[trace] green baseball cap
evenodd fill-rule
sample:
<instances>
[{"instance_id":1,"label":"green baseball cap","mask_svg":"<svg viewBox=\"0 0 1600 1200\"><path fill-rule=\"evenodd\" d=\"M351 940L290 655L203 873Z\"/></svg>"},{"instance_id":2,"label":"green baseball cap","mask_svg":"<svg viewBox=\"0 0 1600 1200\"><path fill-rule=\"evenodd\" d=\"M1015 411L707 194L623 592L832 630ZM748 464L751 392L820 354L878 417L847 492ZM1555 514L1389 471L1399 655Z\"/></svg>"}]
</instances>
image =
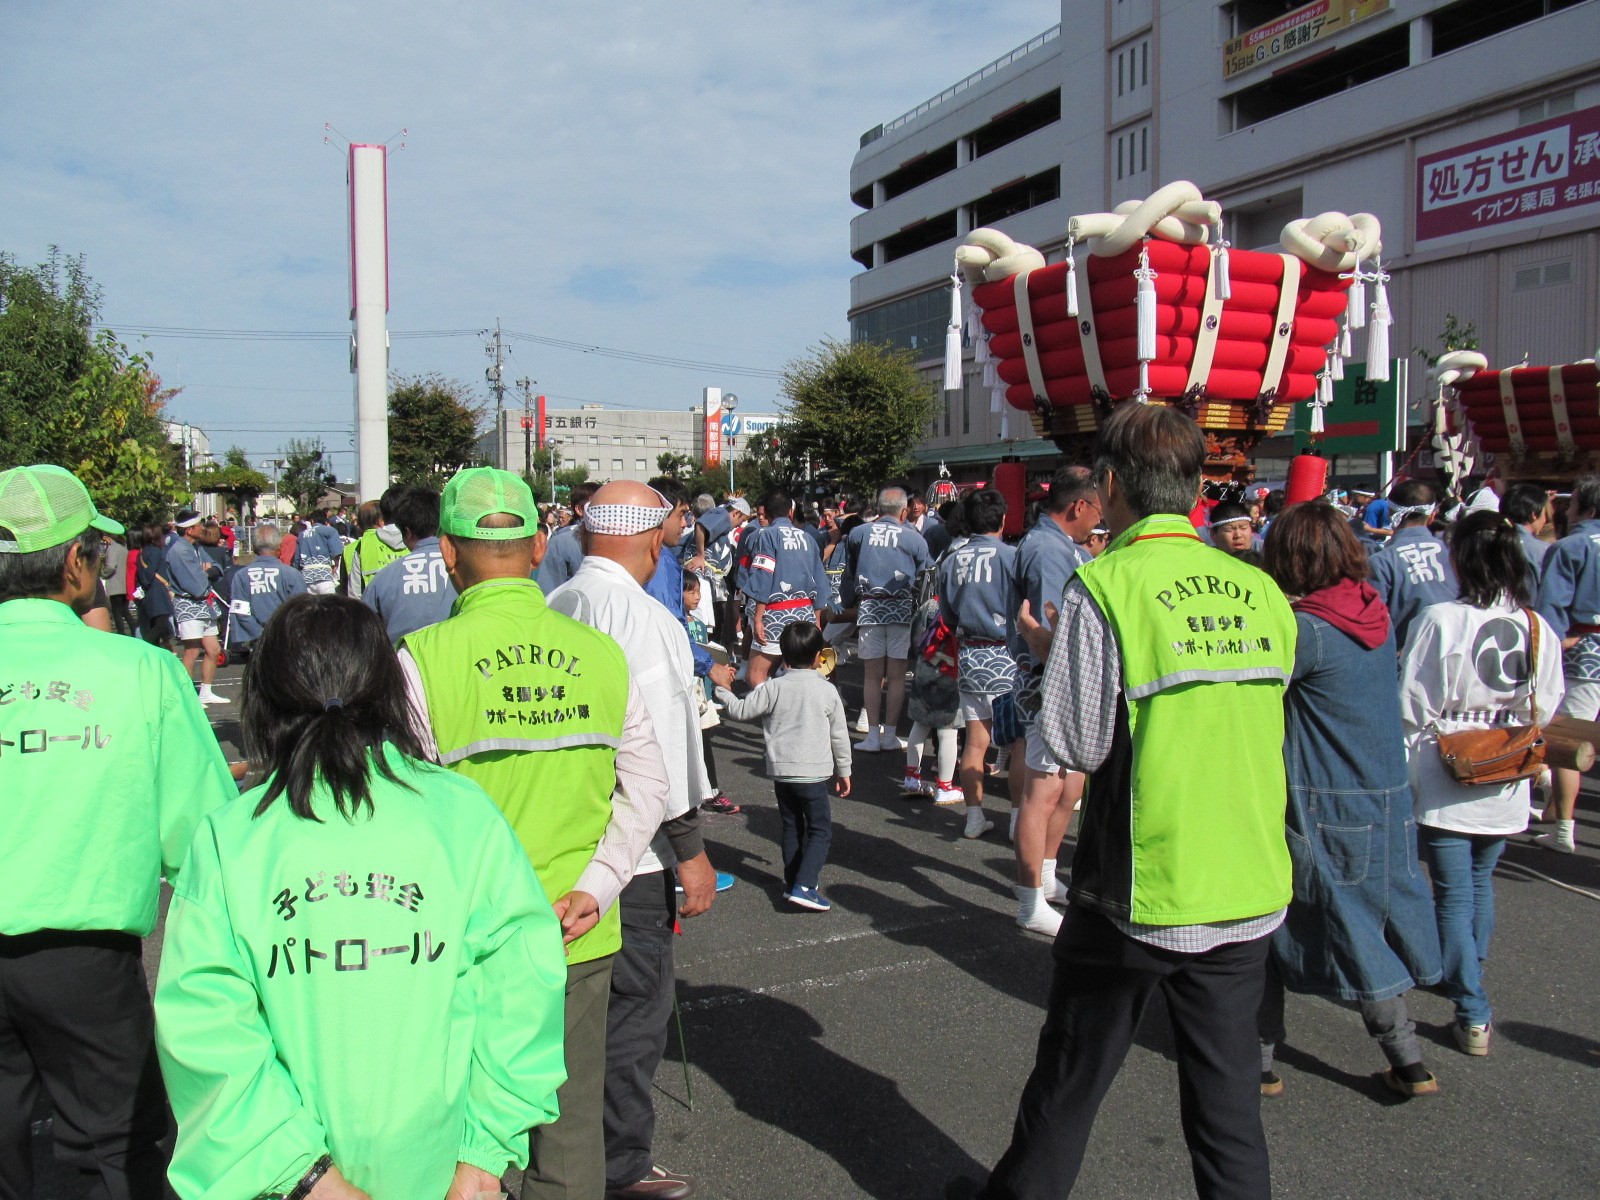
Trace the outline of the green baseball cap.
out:
<instances>
[{"instance_id":1,"label":"green baseball cap","mask_svg":"<svg viewBox=\"0 0 1600 1200\"><path fill-rule=\"evenodd\" d=\"M531 490L525 481L512 473L488 467L463 468L446 484L441 498L440 531L453 537L483 540L510 540L532 537L539 529L539 515ZM478 523L485 516L503 513L521 518L522 525L498 528L481 528Z\"/></svg>"},{"instance_id":2,"label":"green baseball cap","mask_svg":"<svg viewBox=\"0 0 1600 1200\"><path fill-rule=\"evenodd\" d=\"M9 530L12 540L0 539L0 553L29 554L63 544L92 528L108 534L124 534L124 525L99 514L85 485L65 468L48 464L13 468L0 474L0 529Z\"/></svg>"}]
</instances>

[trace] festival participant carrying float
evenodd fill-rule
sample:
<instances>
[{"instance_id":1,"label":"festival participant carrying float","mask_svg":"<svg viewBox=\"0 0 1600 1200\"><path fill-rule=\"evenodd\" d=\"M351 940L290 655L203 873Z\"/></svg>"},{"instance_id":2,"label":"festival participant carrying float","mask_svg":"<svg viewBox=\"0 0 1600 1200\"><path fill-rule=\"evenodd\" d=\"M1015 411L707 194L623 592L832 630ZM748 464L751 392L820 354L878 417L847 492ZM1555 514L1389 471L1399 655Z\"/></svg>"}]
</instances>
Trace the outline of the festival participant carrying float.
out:
<instances>
[{"instance_id":1,"label":"festival participant carrying float","mask_svg":"<svg viewBox=\"0 0 1600 1200\"><path fill-rule=\"evenodd\" d=\"M1312 401L1311 429L1315 430L1350 351L1352 330L1368 328L1369 378L1387 378L1389 317L1379 222L1372 215L1331 212L1287 224L1280 238L1281 254L1232 249L1224 238L1221 205L1205 200L1194 184L1180 180L1109 212L1074 216L1069 223L1065 262L1047 265L1041 253L989 228L972 231L956 252L951 323L946 348L946 388L961 386L962 290L973 305L975 358L1006 430L1008 408L1028 412L1038 435L1050 437L1068 454L1084 459L1099 427L1115 404L1131 399L1174 406L1194 417L1207 435L1209 476L1244 476L1255 443L1286 428L1291 404Z\"/></svg>"}]
</instances>

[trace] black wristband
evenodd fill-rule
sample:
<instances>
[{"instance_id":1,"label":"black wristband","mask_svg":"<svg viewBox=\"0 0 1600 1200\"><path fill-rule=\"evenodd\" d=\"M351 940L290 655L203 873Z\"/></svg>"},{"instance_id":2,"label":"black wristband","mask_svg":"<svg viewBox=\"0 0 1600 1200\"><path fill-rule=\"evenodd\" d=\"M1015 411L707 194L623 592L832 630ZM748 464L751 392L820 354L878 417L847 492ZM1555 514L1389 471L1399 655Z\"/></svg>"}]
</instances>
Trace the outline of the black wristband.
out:
<instances>
[{"instance_id":1,"label":"black wristband","mask_svg":"<svg viewBox=\"0 0 1600 1200\"><path fill-rule=\"evenodd\" d=\"M700 809L696 807L680 817L665 822L661 828L667 836L675 857L680 861L694 858L705 852L701 829Z\"/></svg>"},{"instance_id":2,"label":"black wristband","mask_svg":"<svg viewBox=\"0 0 1600 1200\"><path fill-rule=\"evenodd\" d=\"M286 1200L304 1200L317 1183L334 1166L330 1154L323 1154L301 1178L288 1196Z\"/></svg>"}]
</instances>

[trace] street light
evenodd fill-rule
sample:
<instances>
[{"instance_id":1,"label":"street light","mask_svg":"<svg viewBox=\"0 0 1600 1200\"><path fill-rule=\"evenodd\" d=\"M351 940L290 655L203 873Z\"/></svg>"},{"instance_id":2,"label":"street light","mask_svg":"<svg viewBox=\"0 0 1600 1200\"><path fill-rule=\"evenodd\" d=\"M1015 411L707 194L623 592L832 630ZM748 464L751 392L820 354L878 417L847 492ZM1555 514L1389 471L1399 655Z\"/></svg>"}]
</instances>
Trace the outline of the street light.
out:
<instances>
[{"instance_id":1,"label":"street light","mask_svg":"<svg viewBox=\"0 0 1600 1200\"><path fill-rule=\"evenodd\" d=\"M734 456L732 452L735 446L735 438L730 434L727 439L730 452L728 456L729 468L729 497L732 498L734 490ZM738 397L734 394L728 393L723 395L721 402L721 411L726 415L731 415L738 406Z\"/></svg>"}]
</instances>

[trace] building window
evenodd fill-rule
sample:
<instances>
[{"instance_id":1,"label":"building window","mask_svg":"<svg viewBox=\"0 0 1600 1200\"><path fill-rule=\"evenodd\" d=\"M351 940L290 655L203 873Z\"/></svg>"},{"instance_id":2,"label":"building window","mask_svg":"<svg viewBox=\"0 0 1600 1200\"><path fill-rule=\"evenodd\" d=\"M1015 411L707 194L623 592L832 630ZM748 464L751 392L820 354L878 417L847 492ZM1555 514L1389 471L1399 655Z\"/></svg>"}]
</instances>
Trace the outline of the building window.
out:
<instances>
[{"instance_id":1,"label":"building window","mask_svg":"<svg viewBox=\"0 0 1600 1200\"><path fill-rule=\"evenodd\" d=\"M592 458L587 461L587 467L591 473L597 473L600 468L600 460Z\"/></svg>"},{"instance_id":2,"label":"building window","mask_svg":"<svg viewBox=\"0 0 1600 1200\"><path fill-rule=\"evenodd\" d=\"M963 376L961 394L962 416L962 431L964 435L971 433L970 410L970 394L969 377Z\"/></svg>"},{"instance_id":3,"label":"building window","mask_svg":"<svg viewBox=\"0 0 1600 1200\"><path fill-rule=\"evenodd\" d=\"M1403 24L1357 41L1286 65L1269 77L1226 98L1221 102L1231 109L1231 129L1238 130L1338 94L1408 67L1410 51L1408 26ZM1438 44L1440 22L1446 10L1434 10L1435 54L1441 53ZM1487 10L1518 6L1482 5Z\"/></svg>"},{"instance_id":4,"label":"building window","mask_svg":"<svg viewBox=\"0 0 1600 1200\"><path fill-rule=\"evenodd\" d=\"M589 442L591 445L595 445L599 444L599 440L598 436L592 435L589 438Z\"/></svg>"},{"instance_id":5,"label":"building window","mask_svg":"<svg viewBox=\"0 0 1600 1200\"><path fill-rule=\"evenodd\" d=\"M894 348L913 351L920 358L927 358L942 352L950 311L949 291L945 286L940 286L857 313L851 320L852 341L886 343Z\"/></svg>"},{"instance_id":6,"label":"building window","mask_svg":"<svg viewBox=\"0 0 1600 1200\"><path fill-rule=\"evenodd\" d=\"M659 445L666 446L670 445L670 439L666 434L659 437Z\"/></svg>"},{"instance_id":7,"label":"building window","mask_svg":"<svg viewBox=\"0 0 1600 1200\"><path fill-rule=\"evenodd\" d=\"M1118 181L1144 173L1149 169L1149 123L1145 122L1128 128L1114 135L1113 145L1115 161L1115 177Z\"/></svg>"},{"instance_id":8,"label":"building window","mask_svg":"<svg viewBox=\"0 0 1600 1200\"><path fill-rule=\"evenodd\" d=\"M612 459L612 464L611 469L615 472L624 470L624 460L619 458Z\"/></svg>"},{"instance_id":9,"label":"building window","mask_svg":"<svg viewBox=\"0 0 1600 1200\"><path fill-rule=\"evenodd\" d=\"M643 436L637 436L635 443L638 446L644 446L646 443L646 438Z\"/></svg>"},{"instance_id":10,"label":"building window","mask_svg":"<svg viewBox=\"0 0 1600 1200\"><path fill-rule=\"evenodd\" d=\"M957 211L953 209L919 222L883 239L885 263L891 262L957 237Z\"/></svg>"},{"instance_id":11,"label":"building window","mask_svg":"<svg viewBox=\"0 0 1600 1200\"><path fill-rule=\"evenodd\" d=\"M1060 195L1060 167L1054 167L1038 175L1000 188L973 203L971 207L973 226L991 225L1008 217L1058 199Z\"/></svg>"},{"instance_id":12,"label":"building window","mask_svg":"<svg viewBox=\"0 0 1600 1200\"><path fill-rule=\"evenodd\" d=\"M635 459L635 471L639 473L644 473L648 471L647 460L642 458Z\"/></svg>"},{"instance_id":13,"label":"building window","mask_svg":"<svg viewBox=\"0 0 1600 1200\"><path fill-rule=\"evenodd\" d=\"M1038 98L1024 103L996 117L972 134L972 154L975 159L1060 120L1061 116L1061 89L1055 89Z\"/></svg>"},{"instance_id":14,"label":"building window","mask_svg":"<svg viewBox=\"0 0 1600 1200\"><path fill-rule=\"evenodd\" d=\"M1570 283L1572 279L1572 262L1567 260L1521 268L1515 271L1513 283L1514 290L1521 291L1542 287Z\"/></svg>"}]
</instances>

